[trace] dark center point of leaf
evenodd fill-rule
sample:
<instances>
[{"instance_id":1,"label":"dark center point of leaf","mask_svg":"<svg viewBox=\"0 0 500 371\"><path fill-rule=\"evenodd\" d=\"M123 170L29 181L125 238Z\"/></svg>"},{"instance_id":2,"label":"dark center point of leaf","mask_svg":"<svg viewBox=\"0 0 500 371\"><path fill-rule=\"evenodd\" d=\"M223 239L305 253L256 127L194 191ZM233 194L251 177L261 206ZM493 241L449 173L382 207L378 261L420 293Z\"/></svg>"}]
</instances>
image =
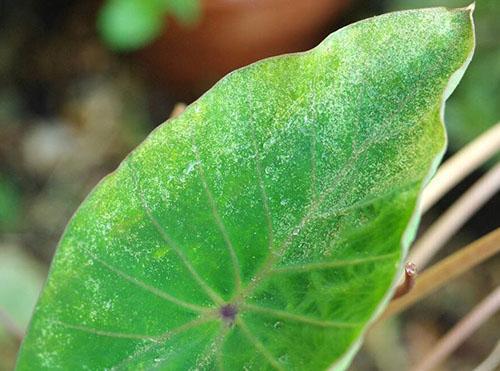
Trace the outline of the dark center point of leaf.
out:
<instances>
[{"instance_id":1,"label":"dark center point of leaf","mask_svg":"<svg viewBox=\"0 0 500 371\"><path fill-rule=\"evenodd\" d=\"M229 322L234 322L236 315L238 311L236 306L229 304L225 304L227 305L223 305L219 310L219 313L222 319Z\"/></svg>"}]
</instances>

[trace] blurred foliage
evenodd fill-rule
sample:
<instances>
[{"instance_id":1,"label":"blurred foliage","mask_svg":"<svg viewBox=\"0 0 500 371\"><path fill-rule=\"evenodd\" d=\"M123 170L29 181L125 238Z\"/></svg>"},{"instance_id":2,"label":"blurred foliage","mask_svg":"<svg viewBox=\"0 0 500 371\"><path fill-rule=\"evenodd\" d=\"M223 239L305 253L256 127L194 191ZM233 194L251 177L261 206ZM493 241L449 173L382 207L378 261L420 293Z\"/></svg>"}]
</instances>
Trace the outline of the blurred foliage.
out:
<instances>
[{"instance_id":1,"label":"blurred foliage","mask_svg":"<svg viewBox=\"0 0 500 371\"><path fill-rule=\"evenodd\" d=\"M16 227L19 219L20 213L20 195L17 189L12 182L5 178L0 175L0 232L9 231Z\"/></svg>"},{"instance_id":2,"label":"blurred foliage","mask_svg":"<svg viewBox=\"0 0 500 371\"><path fill-rule=\"evenodd\" d=\"M17 246L10 246L2 244L0 250L0 283L0 306L10 315L17 325L24 331L27 326L46 275L45 271L39 263L33 259Z\"/></svg>"},{"instance_id":3,"label":"blurred foliage","mask_svg":"<svg viewBox=\"0 0 500 371\"><path fill-rule=\"evenodd\" d=\"M500 105L499 101L500 91L500 5L498 0L479 0L475 2L476 8L474 14L476 26L476 37L477 43L475 55L463 79L449 100L446 111L446 120L449 137L450 146L454 151L469 142L500 120ZM459 7L466 6L472 1L456 0L388 0L390 10L406 9L436 6Z\"/></svg>"},{"instance_id":4,"label":"blurred foliage","mask_svg":"<svg viewBox=\"0 0 500 371\"><path fill-rule=\"evenodd\" d=\"M26 329L44 280L46 275L45 268L42 267L40 263L33 259L18 246L0 243L0 308L6 312L13 324L22 331ZM0 322L0 370L9 370L13 369L15 360L15 353L18 345L9 333L8 335Z\"/></svg>"},{"instance_id":5,"label":"blurred foliage","mask_svg":"<svg viewBox=\"0 0 500 371\"><path fill-rule=\"evenodd\" d=\"M199 15L199 4L198 0L107 0L102 7L97 20L97 26L101 36L112 50L128 51L140 48L146 45L157 37L165 26L167 14L173 14L181 23L190 23L197 19Z\"/></svg>"},{"instance_id":6,"label":"blurred foliage","mask_svg":"<svg viewBox=\"0 0 500 371\"><path fill-rule=\"evenodd\" d=\"M199 0L164 0L167 4L167 9L180 21L187 24L191 23L197 20L200 15L200 7Z\"/></svg>"}]
</instances>

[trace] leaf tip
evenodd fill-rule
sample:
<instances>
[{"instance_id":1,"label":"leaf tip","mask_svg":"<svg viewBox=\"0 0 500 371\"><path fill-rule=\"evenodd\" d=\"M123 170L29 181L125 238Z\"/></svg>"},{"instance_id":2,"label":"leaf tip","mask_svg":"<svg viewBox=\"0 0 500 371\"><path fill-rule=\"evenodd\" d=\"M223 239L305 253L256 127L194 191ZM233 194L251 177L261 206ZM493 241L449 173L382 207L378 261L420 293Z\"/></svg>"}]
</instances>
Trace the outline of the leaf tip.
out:
<instances>
[{"instance_id":1,"label":"leaf tip","mask_svg":"<svg viewBox=\"0 0 500 371\"><path fill-rule=\"evenodd\" d=\"M473 25L474 23L473 16L475 11L476 3L475 1L473 2L467 6L461 8L457 8L456 10L465 14L465 16L469 19L471 24Z\"/></svg>"},{"instance_id":2,"label":"leaf tip","mask_svg":"<svg viewBox=\"0 0 500 371\"><path fill-rule=\"evenodd\" d=\"M466 11L470 12L472 14L475 10L475 1L473 2L469 5L463 8Z\"/></svg>"}]
</instances>

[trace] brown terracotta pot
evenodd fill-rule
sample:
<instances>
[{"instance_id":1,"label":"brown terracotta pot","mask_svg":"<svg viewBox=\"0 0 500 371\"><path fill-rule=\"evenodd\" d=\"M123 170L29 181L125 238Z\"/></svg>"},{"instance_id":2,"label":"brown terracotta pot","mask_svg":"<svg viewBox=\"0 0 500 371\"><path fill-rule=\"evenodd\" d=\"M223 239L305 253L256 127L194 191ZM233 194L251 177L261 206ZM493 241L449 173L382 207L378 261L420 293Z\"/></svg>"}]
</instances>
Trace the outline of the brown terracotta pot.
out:
<instances>
[{"instance_id":1,"label":"brown terracotta pot","mask_svg":"<svg viewBox=\"0 0 500 371\"><path fill-rule=\"evenodd\" d=\"M237 68L266 57L291 52L306 50L314 46L327 32L335 19L346 6L350 0L202 0L202 15L197 24L189 27L180 25L170 18L165 31L159 38L139 54L153 78L166 84L166 88L173 92L176 98L189 101L197 97L224 75Z\"/></svg>"}]
</instances>

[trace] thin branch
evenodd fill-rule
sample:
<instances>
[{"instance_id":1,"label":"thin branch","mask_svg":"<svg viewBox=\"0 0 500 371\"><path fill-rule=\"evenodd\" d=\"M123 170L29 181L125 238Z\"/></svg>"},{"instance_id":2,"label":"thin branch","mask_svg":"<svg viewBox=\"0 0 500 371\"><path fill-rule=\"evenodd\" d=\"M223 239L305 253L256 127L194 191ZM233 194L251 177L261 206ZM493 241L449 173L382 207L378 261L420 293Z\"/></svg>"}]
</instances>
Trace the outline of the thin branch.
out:
<instances>
[{"instance_id":1,"label":"thin branch","mask_svg":"<svg viewBox=\"0 0 500 371\"><path fill-rule=\"evenodd\" d=\"M7 333L13 337L17 342L21 343L24 336L24 331L17 325L13 319L7 312L7 311L0 307L0 325L3 326Z\"/></svg>"},{"instance_id":2,"label":"thin branch","mask_svg":"<svg viewBox=\"0 0 500 371\"><path fill-rule=\"evenodd\" d=\"M421 210L423 214L431 207L449 190L459 183L460 181L494 155L500 150L500 123L497 124L466 146L456 154L445 162L439 169L433 179L425 189L422 197Z\"/></svg>"},{"instance_id":3,"label":"thin branch","mask_svg":"<svg viewBox=\"0 0 500 371\"><path fill-rule=\"evenodd\" d=\"M187 106L183 103L176 103L170 115L170 118L175 118L179 116L179 115L183 113Z\"/></svg>"},{"instance_id":4,"label":"thin branch","mask_svg":"<svg viewBox=\"0 0 500 371\"><path fill-rule=\"evenodd\" d=\"M404 282L397 287L392 299L396 299L408 293L414 287L417 274L416 264L410 262L406 264L405 269L405 275Z\"/></svg>"},{"instance_id":5,"label":"thin branch","mask_svg":"<svg viewBox=\"0 0 500 371\"><path fill-rule=\"evenodd\" d=\"M414 288L407 294L398 299L392 301L379 319L380 321L397 314L401 312L421 299L440 288L447 283L465 272L469 270L500 251L500 228L497 229L467 246L459 250L452 255L444 259L419 275Z\"/></svg>"},{"instance_id":6,"label":"thin branch","mask_svg":"<svg viewBox=\"0 0 500 371\"><path fill-rule=\"evenodd\" d=\"M446 242L462 227L464 223L488 201L492 197L500 190L500 164L498 164L482 177L455 202L425 233L415 244L412 249L409 260L413 262L421 269L425 266Z\"/></svg>"},{"instance_id":7,"label":"thin branch","mask_svg":"<svg viewBox=\"0 0 500 371\"><path fill-rule=\"evenodd\" d=\"M492 351L483 362L474 369L474 371L491 371L498 370L498 369L500 365L500 341L498 341L495 347Z\"/></svg>"},{"instance_id":8,"label":"thin branch","mask_svg":"<svg viewBox=\"0 0 500 371\"><path fill-rule=\"evenodd\" d=\"M468 314L461 320L433 347L431 352L418 364L411 370L415 371L428 371L434 369L443 361L461 344L474 332L500 309L500 285L490 295L482 301Z\"/></svg>"}]
</instances>

